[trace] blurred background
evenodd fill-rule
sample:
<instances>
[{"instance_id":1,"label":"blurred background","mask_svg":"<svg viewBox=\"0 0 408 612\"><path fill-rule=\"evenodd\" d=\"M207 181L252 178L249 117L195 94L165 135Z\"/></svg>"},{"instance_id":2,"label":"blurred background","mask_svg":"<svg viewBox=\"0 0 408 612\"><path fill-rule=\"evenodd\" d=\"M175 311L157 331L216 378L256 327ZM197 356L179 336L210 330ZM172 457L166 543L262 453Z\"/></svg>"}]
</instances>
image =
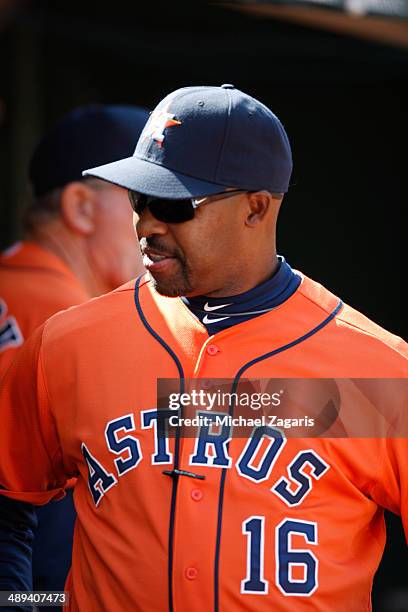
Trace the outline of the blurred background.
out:
<instances>
[{"instance_id":1,"label":"blurred background","mask_svg":"<svg viewBox=\"0 0 408 612\"><path fill-rule=\"evenodd\" d=\"M407 320L403 297L403 263L406 251L406 229L403 212L407 202L405 187L407 172L406 133L408 46L408 0L273 0L162 2L63 2L0 0L0 152L1 250L14 242L19 236L19 214L28 197L26 175L27 161L40 135L68 110L92 102L137 104L152 109L165 94L178 87L187 85L231 83L269 105L283 121L292 143L295 165L291 188L282 208L278 246L291 265L320 281L354 307L394 333L407 337ZM387 525L391 538L374 587L374 610L381 612L408 612L407 551L399 519L388 514Z\"/></svg>"}]
</instances>

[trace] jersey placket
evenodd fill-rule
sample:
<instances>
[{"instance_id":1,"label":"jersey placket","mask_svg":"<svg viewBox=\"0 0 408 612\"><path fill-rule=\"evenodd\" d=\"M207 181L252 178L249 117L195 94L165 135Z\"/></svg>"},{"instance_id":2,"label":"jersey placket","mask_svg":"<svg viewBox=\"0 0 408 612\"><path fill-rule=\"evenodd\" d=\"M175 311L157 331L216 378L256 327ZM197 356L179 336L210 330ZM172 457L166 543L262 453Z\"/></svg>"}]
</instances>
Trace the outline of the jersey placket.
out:
<instances>
[{"instance_id":1,"label":"jersey placket","mask_svg":"<svg viewBox=\"0 0 408 612\"><path fill-rule=\"evenodd\" d=\"M222 471L220 467L211 465L212 457L208 457L206 464L194 462L196 451L196 438L184 437L181 441L179 468L205 478L201 479L191 476L179 476L176 506L173 542L173 608L175 612L200 612L214 609L214 565L217 542L218 523L220 519L218 505L220 482ZM194 378L202 378L217 377L217 359L222 349L221 344L212 336L205 341L200 352L194 373Z\"/></svg>"}]
</instances>

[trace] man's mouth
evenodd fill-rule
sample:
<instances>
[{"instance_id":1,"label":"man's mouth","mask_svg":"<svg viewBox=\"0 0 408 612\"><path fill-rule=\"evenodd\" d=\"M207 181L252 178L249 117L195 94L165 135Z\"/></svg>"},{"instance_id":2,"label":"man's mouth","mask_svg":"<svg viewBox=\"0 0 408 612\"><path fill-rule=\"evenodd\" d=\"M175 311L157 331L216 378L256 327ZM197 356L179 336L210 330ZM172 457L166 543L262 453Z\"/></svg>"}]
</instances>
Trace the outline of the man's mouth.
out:
<instances>
[{"instance_id":1,"label":"man's mouth","mask_svg":"<svg viewBox=\"0 0 408 612\"><path fill-rule=\"evenodd\" d=\"M167 268L172 262L176 258L170 254L159 251L153 249L147 248L143 252L143 263L146 269L151 272L156 272L161 271Z\"/></svg>"}]
</instances>

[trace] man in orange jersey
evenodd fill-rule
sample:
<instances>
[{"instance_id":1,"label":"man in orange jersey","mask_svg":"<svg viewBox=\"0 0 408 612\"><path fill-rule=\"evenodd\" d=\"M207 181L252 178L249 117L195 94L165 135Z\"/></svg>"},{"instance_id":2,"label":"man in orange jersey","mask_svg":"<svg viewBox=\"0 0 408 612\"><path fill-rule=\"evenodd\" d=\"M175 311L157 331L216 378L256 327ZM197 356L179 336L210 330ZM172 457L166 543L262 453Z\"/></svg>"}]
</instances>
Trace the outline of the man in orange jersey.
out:
<instances>
[{"instance_id":1,"label":"man in orange jersey","mask_svg":"<svg viewBox=\"0 0 408 612\"><path fill-rule=\"evenodd\" d=\"M147 111L138 107L94 105L77 109L64 116L41 140L30 159L29 176L33 194L32 202L24 214L25 239L0 254L0 376L3 375L17 350L36 328L55 313L113 289L140 273L143 268L135 234L131 221L132 213L125 190L97 179L83 179L82 172L89 164L113 161L131 153L148 117ZM75 516L71 489L62 503L47 506L39 510L39 526L34 548L34 587L41 589L62 589L71 561L72 534Z\"/></svg>"},{"instance_id":2,"label":"man in orange jersey","mask_svg":"<svg viewBox=\"0 0 408 612\"><path fill-rule=\"evenodd\" d=\"M345 304L319 284L294 270L276 252L275 233L279 207L290 180L292 164L288 138L278 118L263 104L228 84L221 87L190 87L177 90L161 101L148 120L133 156L84 173L128 189L148 273L109 294L52 318L25 345L5 382L0 435L0 492L9 499L40 504L62 497L65 478L78 477L74 495L78 516L71 573L67 582L71 610L139 610L143 612L245 610L253 612L307 610L339 612L370 610L371 584L385 545L383 507L403 513L406 528L408 484L403 404L406 400L407 345ZM282 384L270 395L271 409L287 389L289 413L305 412L300 437L289 435L285 422L274 427L270 411L250 427L248 436L236 435L234 420L239 413L234 396L249 379L251 386L265 382L270 391L278 378ZM200 398L221 377L230 395L226 413L216 413ZM170 378L178 384L165 403L158 394L157 384ZM191 413L202 422L193 436L177 424ZM329 379L305 396L297 379ZM348 414L367 415L366 435L360 421L351 423ZM198 379L202 389L192 389L190 379ZM306 430L314 414L317 427ZM372 420L385 428L368 428ZM378 435L396 431L400 436ZM374 379L387 378L383 385Z\"/></svg>"},{"instance_id":3,"label":"man in orange jersey","mask_svg":"<svg viewBox=\"0 0 408 612\"><path fill-rule=\"evenodd\" d=\"M131 225L131 210L124 190L96 179L83 179L81 171L94 161L102 163L119 159L131 151L148 117L147 111L138 107L94 105L77 109L67 114L48 132L35 149L30 162L29 175L33 196L31 203L24 213L24 241L12 245L0 255L0 376L4 373L16 350L31 333L49 317L59 311L116 288L143 270L135 235Z\"/></svg>"}]
</instances>

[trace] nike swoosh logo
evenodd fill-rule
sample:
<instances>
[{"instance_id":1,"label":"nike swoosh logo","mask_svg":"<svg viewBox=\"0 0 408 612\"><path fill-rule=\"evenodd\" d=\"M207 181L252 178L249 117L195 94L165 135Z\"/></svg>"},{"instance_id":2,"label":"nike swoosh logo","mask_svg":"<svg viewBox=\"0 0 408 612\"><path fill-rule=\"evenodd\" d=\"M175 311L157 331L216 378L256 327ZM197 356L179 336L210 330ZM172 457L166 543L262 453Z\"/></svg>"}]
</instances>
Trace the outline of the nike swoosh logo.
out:
<instances>
[{"instance_id":1,"label":"nike swoosh logo","mask_svg":"<svg viewBox=\"0 0 408 612\"><path fill-rule=\"evenodd\" d=\"M230 317L215 318L209 319L207 315L206 314L202 321L203 324L209 324L224 320L229 318Z\"/></svg>"},{"instance_id":2,"label":"nike swoosh logo","mask_svg":"<svg viewBox=\"0 0 408 612\"><path fill-rule=\"evenodd\" d=\"M209 307L208 302L204 305L204 310L207 312L209 312L231 305L231 303L214 306L210 306Z\"/></svg>"},{"instance_id":3,"label":"nike swoosh logo","mask_svg":"<svg viewBox=\"0 0 408 612\"><path fill-rule=\"evenodd\" d=\"M201 198L202 199L194 198L194 200L195 202L197 206L198 206L207 199L208 195L207 197Z\"/></svg>"}]
</instances>

